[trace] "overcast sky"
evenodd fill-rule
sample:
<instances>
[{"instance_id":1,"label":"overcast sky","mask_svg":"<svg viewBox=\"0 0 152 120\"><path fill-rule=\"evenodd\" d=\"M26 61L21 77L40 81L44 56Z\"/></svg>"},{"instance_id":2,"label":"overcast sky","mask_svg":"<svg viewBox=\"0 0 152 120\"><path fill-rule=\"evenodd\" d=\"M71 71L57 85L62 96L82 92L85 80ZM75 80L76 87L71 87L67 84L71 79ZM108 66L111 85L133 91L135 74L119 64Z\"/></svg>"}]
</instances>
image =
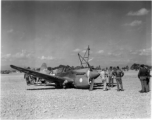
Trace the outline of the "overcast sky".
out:
<instances>
[{"instance_id":1,"label":"overcast sky","mask_svg":"<svg viewBox=\"0 0 152 120\"><path fill-rule=\"evenodd\" d=\"M125 65L133 63L137 63L150 64L151 49L151 2L145 2L141 1L135 2L131 1L119 2L121 1L109 2L100 1L98 2L85 2L79 2L81 1L74 2L70 1L66 2L55 2L47 1L27 2L21 1L23 2L16 1L10 2L6 1L2 2L1 25L1 57L2 65L8 65L12 64L22 66L27 66L38 67L44 62L53 67L60 65L60 64L74 66L80 65L77 53L83 54L84 50L89 44L91 51L90 60L90 64L96 66L98 65L105 66L124 64Z\"/></svg>"}]
</instances>

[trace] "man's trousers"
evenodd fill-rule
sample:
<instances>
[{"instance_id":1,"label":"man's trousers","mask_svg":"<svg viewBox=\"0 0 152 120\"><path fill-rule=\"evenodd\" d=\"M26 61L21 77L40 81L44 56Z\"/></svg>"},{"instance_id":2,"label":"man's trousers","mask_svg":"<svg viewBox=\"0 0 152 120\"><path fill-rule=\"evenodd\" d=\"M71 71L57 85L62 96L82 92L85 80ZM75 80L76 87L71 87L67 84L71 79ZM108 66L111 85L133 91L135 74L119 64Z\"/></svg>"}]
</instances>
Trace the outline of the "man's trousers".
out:
<instances>
[{"instance_id":1,"label":"man's trousers","mask_svg":"<svg viewBox=\"0 0 152 120\"><path fill-rule=\"evenodd\" d=\"M150 88L149 87L149 78L144 77L140 77L141 84L142 90L140 91L145 92L149 92Z\"/></svg>"},{"instance_id":2,"label":"man's trousers","mask_svg":"<svg viewBox=\"0 0 152 120\"><path fill-rule=\"evenodd\" d=\"M119 89L123 90L122 80L121 77L116 77L117 86L117 90L121 90Z\"/></svg>"}]
</instances>

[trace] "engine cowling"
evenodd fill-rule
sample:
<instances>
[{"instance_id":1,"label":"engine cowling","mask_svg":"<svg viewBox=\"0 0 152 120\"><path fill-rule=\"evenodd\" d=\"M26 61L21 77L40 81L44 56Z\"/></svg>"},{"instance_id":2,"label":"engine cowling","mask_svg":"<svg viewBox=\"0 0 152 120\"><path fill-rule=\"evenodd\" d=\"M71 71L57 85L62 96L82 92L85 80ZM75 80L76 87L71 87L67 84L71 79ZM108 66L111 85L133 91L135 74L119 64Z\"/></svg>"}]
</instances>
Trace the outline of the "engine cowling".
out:
<instances>
[{"instance_id":1,"label":"engine cowling","mask_svg":"<svg viewBox=\"0 0 152 120\"><path fill-rule=\"evenodd\" d=\"M92 80L97 78L100 74L96 71L87 71L86 74L82 75L77 75L74 81L74 86L78 88L89 88L90 86L90 80L92 83Z\"/></svg>"},{"instance_id":2,"label":"engine cowling","mask_svg":"<svg viewBox=\"0 0 152 120\"><path fill-rule=\"evenodd\" d=\"M88 79L86 75L77 75L74 81L74 86L77 88L89 88L90 85Z\"/></svg>"}]
</instances>

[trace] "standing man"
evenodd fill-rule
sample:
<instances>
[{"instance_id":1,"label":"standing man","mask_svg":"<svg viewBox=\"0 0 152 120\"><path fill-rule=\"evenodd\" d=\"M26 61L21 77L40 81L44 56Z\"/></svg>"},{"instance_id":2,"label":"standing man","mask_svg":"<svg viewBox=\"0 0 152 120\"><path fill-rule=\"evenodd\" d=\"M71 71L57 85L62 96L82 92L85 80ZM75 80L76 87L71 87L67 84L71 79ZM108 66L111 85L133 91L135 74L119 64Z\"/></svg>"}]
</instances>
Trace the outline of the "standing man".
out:
<instances>
[{"instance_id":1,"label":"standing man","mask_svg":"<svg viewBox=\"0 0 152 120\"><path fill-rule=\"evenodd\" d=\"M150 72L150 68L147 67L146 70L147 68L147 76L146 83L147 91L145 92L149 92L150 90L150 79L151 75Z\"/></svg>"},{"instance_id":2,"label":"standing man","mask_svg":"<svg viewBox=\"0 0 152 120\"><path fill-rule=\"evenodd\" d=\"M124 91L122 81L122 77L124 76L124 72L118 67L120 66L117 66L117 70L115 72L116 79L117 85L117 91ZM120 88L119 89L119 87L120 87Z\"/></svg>"},{"instance_id":3,"label":"standing man","mask_svg":"<svg viewBox=\"0 0 152 120\"><path fill-rule=\"evenodd\" d=\"M26 79L26 81L27 85L31 85L31 79L30 74L26 73L24 75L24 79ZM29 69L30 69L30 67L26 68Z\"/></svg>"},{"instance_id":4,"label":"standing man","mask_svg":"<svg viewBox=\"0 0 152 120\"><path fill-rule=\"evenodd\" d=\"M148 69L144 67L143 63L141 66L140 64L140 69L138 75L139 80L140 78L142 90L140 90L141 93L148 92L149 92L149 81L150 73Z\"/></svg>"},{"instance_id":5,"label":"standing man","mask_svg":"<svg viewBox=\"0 0 152 120\"><path fill-rule=\"evenodd\" d=\"M110 69L106 68L105 73L106 85L108 88L109 86L109 70ZM109 87L109 89L110 89L110 88Z\"/></svg>"},{"instance_id":6,"label":"standing man","mask_svg":"<svg viewBox=\"0 0 152 120\"><path fill-rule=\"evenodd\" d=\"M25 73L24 75L24 79L26 79L26 81L27 85L31 85L30 76L29 74Z\"/></svg>"},{"instance_id":7,"label":"standing man","mask_svg":"<svg viewBox=\"0 0 152 120\"><path fill-rule=\"evenodd\" d=\"M102 69L101 73L100 71L100 76L102 81L104 85L103 91L104 90L105 91L109 90L107 88L107 81L106 77L107 77L105 69Z\"/></svg>"},{"instance_id":8,"label":"standing man","mask_svg":"<svg viewBox=\"0 0 152 120\"><path fill-rule=\"evenodd\" d=\"M111 66L109 69L109 87L113 87L113 70Z\"/></svg>"}]
</instances>

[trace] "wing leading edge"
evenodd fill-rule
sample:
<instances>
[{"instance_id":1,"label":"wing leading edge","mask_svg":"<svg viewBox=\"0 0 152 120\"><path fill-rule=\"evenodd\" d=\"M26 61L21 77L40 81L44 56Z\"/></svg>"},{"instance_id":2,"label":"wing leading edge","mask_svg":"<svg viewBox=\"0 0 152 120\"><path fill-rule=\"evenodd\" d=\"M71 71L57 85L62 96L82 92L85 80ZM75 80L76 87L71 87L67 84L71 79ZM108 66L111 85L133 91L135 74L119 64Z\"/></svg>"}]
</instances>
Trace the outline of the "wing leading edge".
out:
<instances>
[{"instance_id":1,"label":"wing leading edge","mask_svg":"<svg viewBox=\"0 0 152 120\"><path fill-rule=\"evenodd\" d=\"M32 75L37 77L42 78L50 82L59 83L63 83L65 80L66 79L61 77L55 76L50 76L52 75L42 73L27 69L21 67L13 66L15 65L10 65L10 67L19 71Z\"/></svg>"}]
</instances>

